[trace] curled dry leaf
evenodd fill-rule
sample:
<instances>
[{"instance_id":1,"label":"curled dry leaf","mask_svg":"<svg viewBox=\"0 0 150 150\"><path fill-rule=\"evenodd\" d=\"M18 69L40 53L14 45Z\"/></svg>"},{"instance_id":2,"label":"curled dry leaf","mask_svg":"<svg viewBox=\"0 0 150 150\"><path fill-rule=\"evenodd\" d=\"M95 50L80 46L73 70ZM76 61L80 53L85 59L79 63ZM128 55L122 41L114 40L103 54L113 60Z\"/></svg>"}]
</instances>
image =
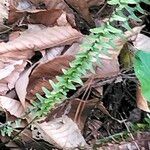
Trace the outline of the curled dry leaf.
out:
<instances>
[{"instance_id":1,"label":"curled dry leaf","mask_svg":"<svg viewBox=\"0 0 150 150\"><path fill-rule=\"evenodd\" d=\"M75 24L75 19L73 15L72 14L68 14L62 10L60 9L52 9L50 10L45 10L35 13L29 13L28 17L27 18L24 22L27 23L25 22L32 24L30 23L35 24L42 24L46 26L52 26L56 25L61 26L66 26L71 24L74 28Z\"/></svg>"},{"instance_id":2,"label":"curled dry leaf","mask_svg":"<svg viewBox=\"0 0 150 150\"><path fill-rule=\"evenodd\" d=\"M47 25L51 25L56 22L55 21L60 15L62 12L63 11L64 11L68 14L66 15L70 15L72 12L70 9L63 0L12 0L9 7L10 10L9 15L8 23L12 24L22 19L24 20L26 18L27 14L29 14L29 21L32 21L29 23L36 23L41 22L43 25L43 23ZM45 5L47 9L39 9L39 6L40 4L44 4ZM37 7L38 9L36 9ZM26 13L27 11L28 13ZM39 19L38 17L39 15Z\"/></svg>"},{"instance_id":3,"label":"curled dry leaf","mask_svg":"<svg viewBox=\"0 0 150 150\"><path fill-rule=\"evenodd\" d=\"M34 67L38 64L37 63L32 66L27 70L26 70L23 72L21 74L15 85L16 92L22 105L24 108L25 110L26 106L26 103L25 98L27 93L26 89L27 91L27 88L29 80L29 76Z\"/></svg>"},{"instance_id":4,"label":"curled dry leaf","mask_svg":"<svg viewBox=\"0 0 150 150\"><path fill-rule=\"evenodd\" d=\"M56 26L50 28L50 27L42 29L37 32L37 30L35 31L34 29L30 30L30 32L25 31L24 33L17 38L12 41L10 41L6 43L0 43L0 48L1 46L0 53L3 53L11 51L16 51L21 50L19 51L28 50L40 50L57 46L68 45L74 42L80 40L78 39L82 38L82 34L70 26L64 26L60 27Z\"/></svg>"},{"instance_id":5,"label":"curled dry leaf","mask_svg":"<svg viewBox=\"0 0 150 150\"><path fill-rule=\"evenodd\" d=\"M10 113L10 114L15 116L16 117L20 118L24 115L25 111L21 103L18 101L4 96L0 96L0 107L1 107Z\"/></svg>"},{"instance_id":6,"label":"curled dry leaf","mask_svg":"<svg viewBox=\"0 0 150 150\"><path fill-rule=\"evenodd\" d=\"M77 147L81 148L82 147L86 147L87 145L77 125L71 119L66 116L63 116L63 117L52 120L52 121L40 123L35 123L32 127L32 132L33 138L40 140L42 140L41 139L53 144L59 148L67 149L73 149Z\"/></svg>"},{"instance_id":7,"label":"curled dry leaf","mask_svg":"<svg viewBox=\"0 0 150 150\"><path fill-rule=\"evenodd\" d=\"M101 66L97 64L96 71L97 77L103 78L110 77L117 75L120 71L118 59L112 59L114 60L106 59L102 59L101 63L103 64Z\"/></svg>"}]
</instances>

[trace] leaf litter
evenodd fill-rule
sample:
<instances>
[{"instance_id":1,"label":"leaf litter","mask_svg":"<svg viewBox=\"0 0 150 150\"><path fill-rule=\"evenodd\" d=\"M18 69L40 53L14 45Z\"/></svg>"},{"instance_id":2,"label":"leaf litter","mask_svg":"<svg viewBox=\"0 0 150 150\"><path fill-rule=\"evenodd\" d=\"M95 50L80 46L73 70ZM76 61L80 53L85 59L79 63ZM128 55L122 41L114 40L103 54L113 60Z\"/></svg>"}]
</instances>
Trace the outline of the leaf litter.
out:
<instances>
[{"instance_id":1,"label":"leaf litter","mask_svg":"<svg viewBox=\"0 0 150 150\"><path fill-rule=\"evenodd\" d=\"M104 6L104 0L85 0L81 1L67 0L12 0L8 1L0 2L0 31L3 33L8 32L7 41L2 39L0 43L0 106L4 112L9 113L17 118L26 119L27 121L24 125L28 125L33 116L28 117L24 114L32 102L36 100L35 94L38 93L43 94L42 87L50 88L49 80L56 81L55 77L62 74L62 69L66 69L69 67L69 63L74 59L77 52L83 50L79 46L85 35L81 33L83 30L83 24L85 25L84 29L87 30L86 25L91 27L96 24L91 9L95 10L100 9ZM122 70L118 58L124 42L119 39L116 42L117 48L116 50L112 49L109 50L109 58L104 55L100 55L100 59L102 59L102 67L99 63L95 63L95 75L89 73L83 77L86 86L83 88L77 85L77 91L71 91L68 93L68 97L75 97L69 101L67 100L50 113L45 120L39 121L26 131L22 133L31 135L25 140L26 135L21 134L22 141L26 141L24 146L35 147L30 145L26 143L34 142L40 140L44 140L48 143L60 148L66 147L70 148L78 146L87 146L87 143L95 143L97 140L125 130L124 126L120 123L122 116L126 119L131 118L129 113L137 107L141 108L140 113L144 113L141 110L149 112L148 104L143 96L140 90L136 91L135 76L132 77L133 70L126 71ZM135 32L127 32L126 36L130 38L137 34L136 40L133 43L135 48L141 49L148 52L149 46L149 38L142 34L138 34L142 29L142 27L132 29ZM8 96L11 91L15 91L12 99ZM6 147L10 147L11 143L6 145ZM40 56L37 58L37 51ZM4 18L8 20L4 23ZM123 108L125 104L128 108ZM130 119L131 124L134 119ZM76 21L77 17L80 21ZM121 77L121 81L117 79ZM112 148L112 145L107 146ZM96 94L92 91L96 91ZM96 89L101 89L100 91Z\"/></svg>"}]
</instances>

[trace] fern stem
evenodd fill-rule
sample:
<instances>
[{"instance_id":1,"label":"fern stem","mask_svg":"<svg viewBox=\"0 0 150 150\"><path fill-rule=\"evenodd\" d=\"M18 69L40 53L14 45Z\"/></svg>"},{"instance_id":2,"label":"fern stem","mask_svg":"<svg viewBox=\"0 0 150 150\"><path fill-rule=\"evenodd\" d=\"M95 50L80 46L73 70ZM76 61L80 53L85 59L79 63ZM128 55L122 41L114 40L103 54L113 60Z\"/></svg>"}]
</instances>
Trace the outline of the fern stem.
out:
<instances>
[{"instance_id":1,"label":"fern stem","mask_svg":"<svg viewBox=\"0 0 150 150\"><path fill-rule=\"evenodd\" d=\"M53 89L50 93L49 89L43 88L44 94L45 92L45 97L40 96L42 95L37 94L37 98L40 100L35 105L37 108L36 113L39 117L47 115L51 109L55 108L56 105L63 102L67 97L67 92L71 89L75 90L76 89L73 83L77 83L82 84L81 78L87 71L88 70L93 70L92 67L94 61L95 63L98 59L97 55L105 53L102 51L107 51L109 48L114 46L113 43L114 40L118 35L123 37L123 31L112 26L113 22L115 21L119 21L123 23L127 23L128 19L123 13L123 9L127 8L130 3L129 1L128 3L123 0L117 0L110 0L108 4L114 5L116 6L115 10L112 15L110 19L107 23L100 27L91 30L92 33L89 35L85 42L81 45L82 51L77 54L74 61L70 63L70 67L68 70L64 70L64 75L60 76L62 77L57 77L58 82L56 83L51 82ZM129 10L131 11L131 15L134 15L134 9ZM139 4L136 2L131 1L131 3L135 4ZM105 41L106 38L109 38L108 42ZM99 46L100 44L103 48L98 48Z\"/></svg>"}]
</instances>

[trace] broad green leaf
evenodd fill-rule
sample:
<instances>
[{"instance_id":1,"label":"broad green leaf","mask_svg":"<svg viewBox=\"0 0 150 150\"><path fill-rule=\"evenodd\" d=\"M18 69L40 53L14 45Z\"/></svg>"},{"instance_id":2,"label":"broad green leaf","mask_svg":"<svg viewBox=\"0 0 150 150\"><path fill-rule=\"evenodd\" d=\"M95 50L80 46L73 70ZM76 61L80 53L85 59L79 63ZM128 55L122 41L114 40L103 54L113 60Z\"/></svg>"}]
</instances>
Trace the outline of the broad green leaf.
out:
<instances>
[{"instance_id":1,"label":"broad green leaf","mask_svg":"<svg viewBox=\"0 0 150 150\"><path fill-rule=\"evenodd\" d=\"M134 67L135 73L141 84L142 93L143 95L146 99L146 100L150 101L150 53L143 51L138 51L136 54L134 63Z\"/></svg>"}]
</instances>

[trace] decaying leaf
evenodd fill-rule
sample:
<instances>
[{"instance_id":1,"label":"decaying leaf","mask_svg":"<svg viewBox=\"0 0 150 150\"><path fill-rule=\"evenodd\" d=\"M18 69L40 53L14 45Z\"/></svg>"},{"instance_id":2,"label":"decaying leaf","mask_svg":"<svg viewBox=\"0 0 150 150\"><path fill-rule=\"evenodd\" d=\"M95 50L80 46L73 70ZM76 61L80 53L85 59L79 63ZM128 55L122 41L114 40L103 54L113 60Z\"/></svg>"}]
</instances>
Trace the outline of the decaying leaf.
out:
<instances>
[{"instance_id":1,"label":"decaying leaf","mask_svg":"<svg viewBox=\"0 0 150 150\"><path fill-rule=\"evenodd\" d=\"M0 91L1 95L5 95L7 91L8 91L15 87L14 86L16 82L19 77L20 74L24 69L27 63L27 59L28 60L34 55L34 51L30 50L25 50L27 51L22 51L8 52L1 54L0 55L0 84L1 86ZM21 32L12 32L14 33L10 34L9 39L11 41L18 37L20 33Z\"/></svg>"},{"instance_id":2,"label":"decaying leaf","mask_svg":"<svg viewBox=\"0 0 150 150\"><path fill-rule=\"evenodd\" d=\"M35 98L35 94L38 93L42 94L43 92L41 88L44 87L51 89L51 87L48 81L48 80L52 79L51 80L55 79L56 76L62 74L62 68L64 68L64 69L69 67L69 62L73 60L73 56L69 55L60 56L53 59L43 64L39 64L34 70L31 75L29 79L29 84L27 90L27 99L32 100Z\"/></svg>"},{"instance_id":3,"label":"decaying leaf","mask_svg":"<svg viewBox=\"0 0 150 150\"><path fill-rule=\"evenodd\" d=\"M15 7L17 11L31 11L35 9L35 6L28 0L14 0L12 1L11 1L10 5L14 7L14 9Z\"/></svg>"},{"instance_id":4,"label":"decaying leaf","mask_svg":"<svg viewBox=\"0 0 150 150\"><path fill-rule=\"evenodd\" d=\"M137 48L139 50L144 50L142 51L150 52L150 38L147 36L143 34L138 34L134 42L133 43L136 49Z\"/></svg>"},{"instance_id":5,"label":"decaying leaf","mask_svg":"<svg viewBox=\"0 0 150 150\"><path fill-rule=\"evenodd\" d=\"M66 115L74 121L78 126L81 131L83 130L85 123L87 118L91 112L91 111L95 106L99 100L97 99L93 99L85 101L86 100L75 99L70 100L63 103L65 104L59 106L54 110L47 116L46 121L51 121L53 119L58 118L64 115L64 114Z\"/></svg>"},{"instance_id":6,"label":"decaying leaf","mask_svg":"<svg viewBox=\"0 0 150 150\"><path fill-rule=\"evenodd\" d=\"M37 33L37 30L34 30L34 28L31 30L26 31L17 38L12 41L10 41L6 43L0 43L0 48L1 46L0 53L10 52L11 51L16 51L21 50L19 51L28 50L33 50L37 51L38 50L42 50L47 48L51 48L56 46L60 46L72 44L73 42L78 41L81 37L82 39L82 34L70 26L64 26L60 27L57 26L49 28L51 27L40 29Z\"/></svg>"},{"instance_id":7,"label":"decaying leaf","mask_svg":"<svg viewBox=\"0 0 150 150\"><path fill-rule=\"evenodd\" d=\"M71 55L75 56L78 52L80 48L80 44L78 43L73 43L67 50L64 54L67 55Z\"/></svg>"},{"instance_id":8,"label":"decaying leaf","mask_svg":"<svg viewBox=\"0 0 150 150\"><path fill-rule=\"evenodd\" d=\"M35 13L33 13L29 14L28 18L27 19L28 22L34 24L42 24L46 26L51 26L55 24L56 24L57 19L60 17L63 11L60 9L54 9L50 10L47 10Z\"/></svg>"},{"instance_id":9,"label":"decaying leaf","mask_svg":"<svg viewBox=\"0 0 150 150\"><path fill-rule=\"evenodd\" d=\"M42 2L46 5L47 9L50 9L48 10L53 9L59 9L63 10L67 12L70 12L70 8L68 6L64 1L65 0L29 0L33 2L31 3L38 4L40 2Z\"/></svg>"},{"instance_id":10,"label":"decaying leaf","mask_svg":"<svg viewBox=\"0 0 150 150\"><path fill-rule=\"evenodd\" d=\"M96 72L97 76L98 77L102 78L111 77L117 75L120 71L118 59L117 58L112 60L108 59L101 59L101 61L102 65L97 64Z\"/></svg>"},{"instance_id":11,"label":"decaying leaf","mask_svg":"<svg viewBox=\"0 0 150 150\"><path fill-rule=\"evenodd\" d=\"M32 127L32 132L33 138L40 140L41 139L53 144L59 148L68 149L66 148L71 149L79 147L86 147L87 145L78 127L71 119L66 116L62 116L61 118L58 118L48 122L39 123L35 123Z\"/></svg>"},{"instance_id":12,"label":"decaying leaf","mask_svg":"<svg viewBox=\"0 0 150 150\"><path fill-rule=\"evenodd\" d=\"M90 13L89 9L90 7L96 5L94 6L102 5L104 2L104 0L91 0L93 1L89 0L66 0L67 3L76 10L79 14L79 16L80 14L85 21L86 19L86 21L89 25L94 26L94 22Z\"/></svg>"},{"instance_id":13,"label":"decaying leaf","mask_svg":"<svg viewBox=\"0 0 150 150\"><path fill-rule=\"evenodd\" d=\"M1 72L0 76L0 80L1 80L5 78L11 74L15 69L16 64L17 65L21 65L23 61L19 60L21 61L13 61L15 62L1 69L0 70L0 74Z\"/></svg>"},{"instance_id":14,"label":"decaying leaf","mask_svg":"<svg viewBox=\"0 0 150 150\"><path fill-rule=\"evenodd\" d=\"M25 110L26 106L26 101L25 100L27 92L27 88L29 81L29 76L34 67L38 64L37 63L35 64L28 69L21 73L21 74L15 85L15 89L21 103Z\"/></svg>"},{"instance_id":15,"label":"decaying leaf","mask_svg":"<svg viewBox=\"0 0 150 150\"><path fill-rule=\"evenodd\" d=\"M0 81L1 88L0 89L0 93L1 95L5 95L7 92L8 91L14 88L14 86L16 82L19 77L20 73L24 70L24 66L25 67L27 63L22 60L15 61L15 60L8 59L6 62L2 62L3 66L1 70L1 77L2 77ZM8 61L10 62L7 62Z\"/></svg>"},{"instance_id":16,"label":"decaying leaf","mask_svg":"<svg viewBox=\"0 0 150 150\"><path fill-rule=\"evenodd\" d=\"M145 98L142 93L140 86L138 86L137 89L136 95L136 99L137 107L144 111L149 112L150 114L150 111L147 100Z\"/></svg>"},{"instance_id":17,"label":"decaying leaf","mask_svg":"<svg viewBox=\"0 0 150 150\"><path fill-rule=\"evenodd\" d=\"M0 96L0 107L1 107L10 113L10 114L19 118L23 116L25 112L25 111L21 103L18 101L4 96Z\"/></svg>"},{"instance_id":18,"label":"decaying leaf","mask_svg":"<svg viewBox=\"0 0 150 150\"><path fill-rule=\"evenodd\" d=\"M64 50L64 46L60 46L62 47L55 47L51 49L45 51L45 55L43 56L39 62L41 64L43 64L47 62L52 60L58 56L60 56L63 50Z\"/></svg>"},{"instance_id":19,"label":"decaying leaf","mask_svg":"<svg viewBox=\"0 0 150 150\"><path fill-rule=\"evenodd\" d=\"M74 8L87 22L88 23L91 25L94 25L94 23L90 13L89 10L88 6L87 1L83 0L82 1L70 0L66 0L68 4Z\"/></svg>"},{"instance_id":20,"label":"decaying leaf","mask_svg":"<svg viewBox=\"0 0 150 150\"><path fill-rule=\"evenodd\" d=\"M88 2L87 3L89 7L94 6L99 6L103 4L104 4L105 0L84 0Z\"/></svg>"}]
</instances>

